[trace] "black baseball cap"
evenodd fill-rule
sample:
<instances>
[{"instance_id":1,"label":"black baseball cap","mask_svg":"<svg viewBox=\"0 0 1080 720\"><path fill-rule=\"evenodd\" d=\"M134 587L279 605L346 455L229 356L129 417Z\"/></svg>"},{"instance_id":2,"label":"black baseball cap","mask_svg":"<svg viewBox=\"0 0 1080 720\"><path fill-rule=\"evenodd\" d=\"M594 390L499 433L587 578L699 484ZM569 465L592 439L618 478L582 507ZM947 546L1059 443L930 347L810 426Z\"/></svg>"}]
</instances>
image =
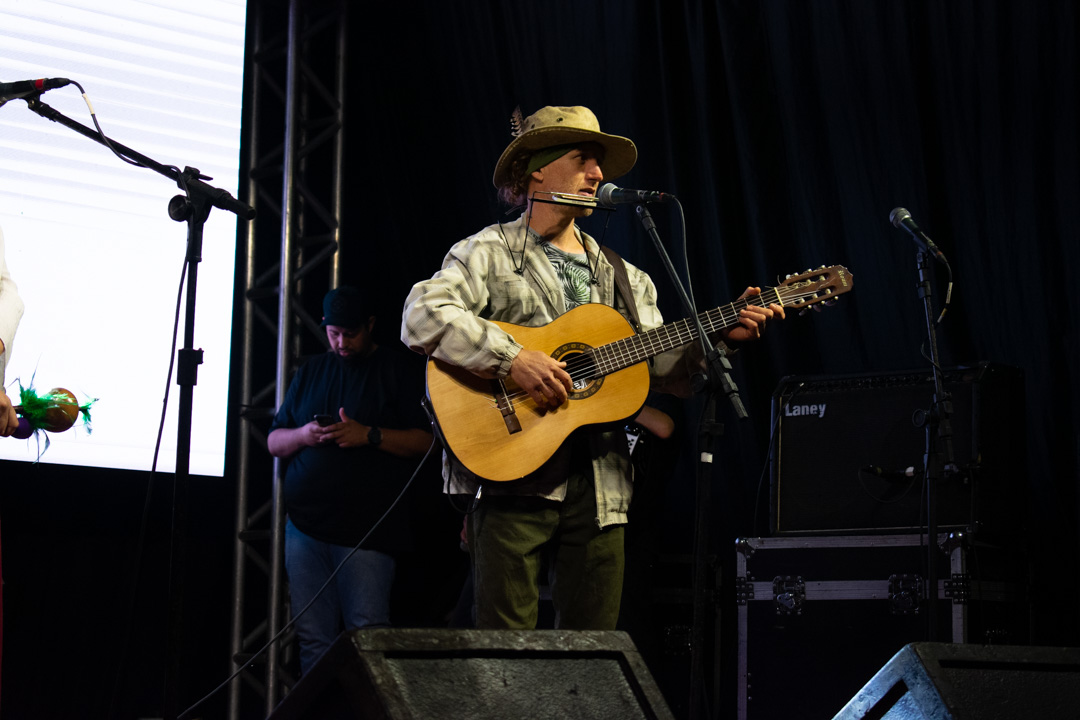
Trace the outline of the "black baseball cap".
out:
<instances>
[{"instance_id":1,"label":"black baseball cap","mask_svg":"<svg viewBox=\"0 0 1080 720\"><path fill-rule=\"evenodd\" d=\"M323 302L323 320L321 324L324 328L331 325L351 329L359 328L366 324L371 315L367 299L361 290L353 286L341 286L328 292L325 296Z\"/></svg>"}]
</instances>

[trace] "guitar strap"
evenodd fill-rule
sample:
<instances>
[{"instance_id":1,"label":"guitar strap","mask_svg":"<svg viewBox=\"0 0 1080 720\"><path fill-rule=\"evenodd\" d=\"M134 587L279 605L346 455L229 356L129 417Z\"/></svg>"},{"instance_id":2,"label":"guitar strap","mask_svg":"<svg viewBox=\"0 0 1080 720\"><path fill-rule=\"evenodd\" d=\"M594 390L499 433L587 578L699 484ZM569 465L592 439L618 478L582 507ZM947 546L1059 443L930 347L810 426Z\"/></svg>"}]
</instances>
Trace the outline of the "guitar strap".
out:
<instances>
[{"instance_id":1,"label":"guitar strap","mask_svg":"<svg viewBox=\"0 0 1080 720\"><path fill-rule=\"evenodd\" d=\"M609 247L601 245L601 250L613 267L616 286L631 316L635 332L641 332L641 324L637 309L630 286L629 280L624 261L619 254Z\"/></svg>"}]
</instances>

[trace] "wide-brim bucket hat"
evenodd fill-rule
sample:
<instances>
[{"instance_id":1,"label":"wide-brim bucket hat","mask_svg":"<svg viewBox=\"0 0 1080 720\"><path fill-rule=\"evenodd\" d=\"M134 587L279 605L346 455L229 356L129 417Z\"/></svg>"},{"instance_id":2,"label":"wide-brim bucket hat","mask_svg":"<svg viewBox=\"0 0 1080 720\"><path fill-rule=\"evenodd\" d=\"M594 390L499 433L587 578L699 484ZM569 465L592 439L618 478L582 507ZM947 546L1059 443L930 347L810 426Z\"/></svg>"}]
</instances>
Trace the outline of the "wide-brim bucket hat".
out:
<instances>
[{"instance_id":1,"label":"wide-brim bucket hat","mask_svg":"<svg viewBox=\"0 0 1080 720\"><path fill-rule=\"evenodd\" d=\"M612 180L629 172L637 161L637 150L633 142L625 137L603 133L600 129L597 117L590 109L582 106L545 106L520 122L515 122L515 137L503 152L496 165L492 183L498 188L508 183L511 164L519 153L535 151L557 146L588 142L598 143L604 148L605 154L602 169L605 179Z\"/></svg>"}]
</instances>

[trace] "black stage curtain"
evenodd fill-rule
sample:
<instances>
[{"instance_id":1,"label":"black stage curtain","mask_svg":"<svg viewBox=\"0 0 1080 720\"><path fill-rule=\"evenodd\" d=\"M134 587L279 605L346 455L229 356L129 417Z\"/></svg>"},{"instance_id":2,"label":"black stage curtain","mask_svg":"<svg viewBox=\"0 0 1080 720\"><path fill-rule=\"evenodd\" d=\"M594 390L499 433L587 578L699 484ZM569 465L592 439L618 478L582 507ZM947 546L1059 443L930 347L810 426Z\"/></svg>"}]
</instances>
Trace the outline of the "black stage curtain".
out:
<instances>
[{"instance_id":1,"label":"black stage curtain","mask_svg":"<svg viewBox=\"0 0 1080 720\"><path fill-rule=\"evenodd\" d=\"M905 206L948 256L956 278L951 310L936 330L945 366L991 361L1024 369L1028 404L1024 416L995 418L1027 441L1026 489L1012 498L1017 532L1027 531L1039 572L1034 644L1080 643L1075 602L1077 583L1078 344L1080 304L1068 284L1068 268L1080 266L1075 215L1079 198L1077 5L1069 0L784 0L507 2L350 3L346 153L349 171L342 254L347 280L379 288L382 341L395 342L401 305L411 283L434 273L450 244L503 216L490 182L495 161L510 139L509 113L519 104L526 115L545 104L590 106L607 131L632 137L640 151L639 163L618 185L673 192L685 206L686 255L699 308L730 302L748 285L773 285L786 274L821 265L844 264L855 274L855 289L832 308L769 327L766 339L735 356L735 376L752 419L738 423L722 405L726 428L715 473L713 545L726 559L735 536L764 533L759 483L768 449L770 395L784 376L925 368L926 323L918 294L914 243L888 222L891 208ZM3 717L136 717L105 708L132 707L151 715L161 689L158 673L134 689L135 677L117 677L114 645L131 629L125 611L143 486L36 466L18 469L26 482L3 487L4 565L8 576ZM198 517L198 590L190 597L205 622L192 625L187 696L191 702L227 675L231 482L199 482ZM667 318L683 314L651 243L626 207L588 219L588 229L655 278ZM666 549L689 551L695 470L687 449L668 486L669 515L657 536ZM140 596L132 667L153 669L162 660L164 591ZM670 205L652 210L667 247L682 270L681 223ZM161 507L153 581L164 572L168 509ZM684 446L692 448L698 399L679 416ZM946 277L936 269L933 299L941 307Z\"/></svg>"},{"instance_id":2,"label":"black stage curtain","mask_svg":"<svg viewBox=\"0 0 1080 720\"><path fill-rule=\"evenodd\" d=\"M785 375L857 373L926 367L927 334L912 238L889 223L890 210L903 205L950 259L955 281L949 312L936 329L944 366L987 361L1017 366L1026 372L1027 414L995 419L1028 441L1027 490L1015 490L1015 528L1054 553L1047 574L1077 564L1078 383L1075 374L1080 304L1067 283L1080 252L1074 227L1080 184L1077 148L1077 7L1075 3L966 0L627 2L430 3L420 15L403 6L390 21L353 14L349 156L356 175L346 227L345 263L365 278L378 266L390 318L413 281L433 273L450 244L502 216L490 180L496 159L509 141L509 114L518 104L526 115L545 104L585 104L595 110L605 130L631 137L639 147L639 164L617 185L673 192L685 207L688 262L699 309L728 302L749 285L773 285L786 274L821 265L845 264L855 275L855 289L832 308L769 328L765 341L737 355L735 376L752 420L728 423L718 482L721 509L714 530L726 554L728 538L762 531L759 479L767 453L770 394ZM666 317L684 316L653 247L628 207L587 221L589 230L655 277ZM681 225L670 206L655 206L652 212L679 269ZM1042 640L1060 643L1062 628L1076 641L1077 617L1063 618L1048 600ZM941 309L948 278L935 267L934 302ZM686 518L692 503L691 479L679 479ZM696 408L686 412L691 438Z\"/></svg>"}]
</instances>

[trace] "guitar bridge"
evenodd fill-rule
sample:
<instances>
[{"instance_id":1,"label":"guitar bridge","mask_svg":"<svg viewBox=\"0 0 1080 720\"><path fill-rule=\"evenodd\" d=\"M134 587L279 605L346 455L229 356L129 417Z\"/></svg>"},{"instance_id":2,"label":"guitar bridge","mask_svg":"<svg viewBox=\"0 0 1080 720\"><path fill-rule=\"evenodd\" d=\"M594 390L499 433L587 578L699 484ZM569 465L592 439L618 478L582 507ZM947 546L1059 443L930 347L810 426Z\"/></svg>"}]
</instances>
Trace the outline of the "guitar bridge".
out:
<instances>
[{"instance_id":1,"label":"guitar bridge","mask_svg":"<svg viewBox=\"0 0 1080 720\"><path fill-rule=\"evenodd\" d=\"M520 432L522 428L511 399L507 392L504 380L496 380L497 390L495 394L496 406L502 415L509 434L514 434Z\"/></svg>"}]
</instances>

